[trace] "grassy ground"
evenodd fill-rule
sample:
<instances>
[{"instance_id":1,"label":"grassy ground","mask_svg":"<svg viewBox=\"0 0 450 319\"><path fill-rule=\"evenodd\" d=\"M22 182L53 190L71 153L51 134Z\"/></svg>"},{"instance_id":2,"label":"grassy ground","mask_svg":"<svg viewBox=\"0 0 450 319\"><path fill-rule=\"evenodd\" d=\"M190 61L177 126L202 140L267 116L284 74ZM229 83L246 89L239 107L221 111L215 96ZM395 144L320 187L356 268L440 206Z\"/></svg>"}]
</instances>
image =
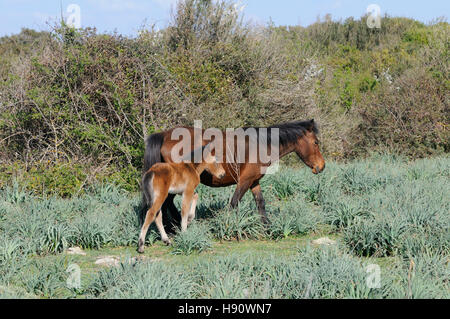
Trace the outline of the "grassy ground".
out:
<instances>
[{"instance_id":1,"label":"grassy ground","mask_svg":"<svg viewBox=\"0 0 450 319\"><path fill-rule=\"evenodd\" d=\"M6 298L227 298L450 298L448 283L450 277L449 258L449 183L450 159L446 157L409 162L392 156L378 156L370 159L344 164L329 163L322 176L313 176L308 169L284 169L275 175L265 177L262 184L270 220L269 226L261 225L251 194L247 194L238 210L231 210L227 205L234 189L213 189L202 186L197 189L200 198L197 210L197 219L184 234L176 234L171 247L163 246L153 227L147 238L145 255L139 260L130 262L130 258L138 256L136 246L139 229L140 196L109 185L97 186L84 195L70 199L40 197L24 192L17 184L0 192L0 296ZM81 289L67 288L68 268L73 263L81 268ZM367 280L371 278L370 264L378 265L381 269L379 286L368 285ZM115 256L122 262L110 267L95 265L98 259L106 256ZM335 240L336 244L328 246L313 245L312 241L323 236ZM81 246L87 255L68 255L67 248Z\"/></svg>"}]
</instances>

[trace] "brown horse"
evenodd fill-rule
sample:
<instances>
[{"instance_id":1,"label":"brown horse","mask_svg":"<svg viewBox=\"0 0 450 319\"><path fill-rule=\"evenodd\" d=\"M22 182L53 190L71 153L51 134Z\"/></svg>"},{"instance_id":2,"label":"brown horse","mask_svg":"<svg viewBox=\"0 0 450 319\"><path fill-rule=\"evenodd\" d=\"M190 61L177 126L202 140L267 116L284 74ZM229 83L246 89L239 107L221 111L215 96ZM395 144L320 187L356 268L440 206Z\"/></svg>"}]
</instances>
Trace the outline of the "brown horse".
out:
<instances>
[{"instance_id":1,"label":"brown horse","mask_svg":"<svg viewBox=\"0 0 450 319\"><path fill-rule=\"evenodd\" d=\"M245 137L245 160L236 163L230 162L226 153L231 153L235 159L237 153L237 146L231 149L227 146L230 141L225 132L221 132L225 150L221 162L226 173L223 179L219 179L205 172L201 175L201 183L213 187L223 187L238 184L231 200L231 207L236 207L246 192L251 189L263 222L267 222L267 217L265 209L265 203L259 182L265 174L264 168L273 163L263 163L258 155L256 162L249 162L249 149L253 142L249 137ZM277 147L280 158L294 151L304 163L311 168L313 173L317 174L323 171L325 167L325 162L319 150L318 131L315 121L298 121L271 126L265 129L277 129L279 137ZM187 139L173 138L172 134L176 128L149 136L146 141L146 149L144 157L144 171L148 170L153 164L160 162L173 163L172 150L180 142L189 144L194 148L194 136L198 130L191 127L183 127L191 133ZM165 211L169 211L175 223L179 223L179 214L173 203L173 195L169 195L162 208ZM201 144L205 145L213 141L218 137L210 138L205 138L201 129ZM258 137L262 134L264 128L244 128L245 132L253 129ZM271 153L274 147L269 136L267 136L267 145ZM166 225L169 220L165 220Z\"/></svg>"},{"instance_id":2,"label":"brown horse","mask_svg":"<svg viewBox=\"0 0 450 319\"><path fill-rule=\"evenodd\" d=\"M195 209L198 195L193 193L200 182L200 175L205 170L217 178L222 178L225 174L224 168L218 164L216 159L209 145L199 149L202 151L200 163L196 164L191 162L181 163L155 163L144 175L142 181L142 188L146 204L150 207L146 214L145 220L141 230L138 245L138 252L143 254L146 234L150 225L155 221L163 242L170 245L170 241L165 231L162 221L162 216L161 207L169 194L182 194L181 230L186 231L188 224L195 218Z\"/></svg>"}]
</instances>

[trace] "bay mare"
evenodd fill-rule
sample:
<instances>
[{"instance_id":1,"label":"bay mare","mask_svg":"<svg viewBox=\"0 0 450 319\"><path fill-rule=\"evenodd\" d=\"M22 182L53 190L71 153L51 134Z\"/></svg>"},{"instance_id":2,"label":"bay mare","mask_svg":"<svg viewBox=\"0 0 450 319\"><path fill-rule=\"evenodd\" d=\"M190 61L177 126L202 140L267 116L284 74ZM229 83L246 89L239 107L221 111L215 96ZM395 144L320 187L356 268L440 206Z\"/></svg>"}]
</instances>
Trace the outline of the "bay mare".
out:
<instances>
[{"instance_id":1,"label":"bay mare","mask_svg":"<svg viewBox=\"0 0 450 319\"><path fill-rule=\"evenodd\" d=\"M262 219L266 224L267 220L264 200L259 181L265 174L265 169L273 163L263 163L258 156L256 163L249 161L250 138L245 138L245 146L246 152L245 159L241 162L227 162L227 152L234 152L233 156L236 158L237 148L237 142L232 150L226 148L228 144L226 132L222 132L222 138L224 145L223 157L218 159L225 171L225 176L221 179L213 176L207 172L201 173L201 183L211 187L225 187L237 184L236 188L231 201L231 207L235 208L246 192L250 189L253 194L257 207ZM279 159L293 152L317 175L325 169L325 162L319 148L318 129L314 120L308 121L298 121L274 125L267 128L268 135L271 129L278 129L279 134L278 147ZM190 132L189 137L181 142L190 143L193 150L195 129L191 127L179 127L153 134L147 138L144 159L144 172L158 162L173 163L172 150L180 141L180 139L173 139L172 134L176 129L183 128ZM175 195L170 194L162 206L164 223L169 226L171 221L177 227L180 222L180 214L173 202ZM203 146L213 142L216 138L206 139L201 133L201 142ZM245 128L243 130L254 129L257 135L262 134L262 128ZM270 154L273 144L269 135L267 146ZM169 211L172 219L168 218Z\"/></svg>"}]
</instances>

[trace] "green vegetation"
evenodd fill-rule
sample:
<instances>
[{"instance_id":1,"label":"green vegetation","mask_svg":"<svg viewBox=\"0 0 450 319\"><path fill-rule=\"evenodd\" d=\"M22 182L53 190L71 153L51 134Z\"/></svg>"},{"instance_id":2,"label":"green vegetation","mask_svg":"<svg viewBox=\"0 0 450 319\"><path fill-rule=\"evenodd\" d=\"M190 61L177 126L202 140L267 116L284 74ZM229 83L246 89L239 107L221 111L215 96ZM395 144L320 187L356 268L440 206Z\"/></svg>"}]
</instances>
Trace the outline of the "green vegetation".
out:
<instances>
[{"instance_id":1,"label":"green vegetation","mask_svg":"<svg viewBox=\"0 0 450 319\"><path fill-rule=\"evenodd\" d=\"M422 298L449 298L450 183L449 132L449 24L440 20L426 25L410 19L383 17L381 29L368 29L365 18L333 22L330 17L305 28L299 26L281 27L244 24L230 1L180 0L169 26L160 32L148 27L133 38L58 25L50 33L25 29L19 34L0 38L0 298ZM190 125L199 118L205 127L267 126L275 123L314 118L321 126L320 140L327 167L322 175L313 176L308 168L295 168L289 156L282 163L290 166L275 175L266 176L261 183L268 210L269 225L262 224L250 192L236 210L228 207L234 188L216 189L200 186L196 220L185 233L176 233L170 247L163 246L154 225L147 234L145 258L135 261L141 206L141 197L138 192L146 135L178 125ZM68 266L76 262L82 269L82 289L67 288ZM370 263L381 265L381 288L367 288L367 267ZM96 258L107 255L121 257L121 264L108 268L95 265ZM312 245L311 240L326 236L338 242L330 247ZM87 255L67 255L67 249L78 245Z\"/></svg>"},{"instance_id":2,"label":"green vegetation","mask_svg":"<svg viewBox=\"0 0 450 319\"><path fill-rule=\"evenodd\" d=\"M211 249L212 245L212 241L210 232L207 225L194 221L189 227L189 231L183 232L178 232L174 239L173 248L173 254L184 254L189 255L195 252L200 252L205 251Z\"/></svg>"},{"instance_id":3,"label":"green vegetation","mask_svg":"<svg viewBox=\"0 0 450 319\"><path fill-rule=\"evenodd\" d=\"M143 136L178 125L192 125L194 120L201 119L205 127L267 126L276 123L314 117L321 126L321 140L327 160L364 157L374 151L396 152L413 158L441 155L449 151L449 114L448 110L449 74L449 24L439 21L426 25L411 19L384 17L381 29L368 29L365 16L358 20L333 21L328 18L305 28L297 26L281 27L244 24L229 1L187 0L179 2L169 27L157 32L151 28L143 29L136 38L127 38L117 34L99 34L93 29L73 30L62 24L49 33L25 29L19 34L0 38L0 187L4 188L13 177L29 190L68 197L83 193L90 184L114 183L130 191L137 190L144 149Z\"/></svg>"},{"instance_id":4,"label":"green vegetation","mask_svg":"<svg viewBox=\"0 0 450 319\"><path fill-rule=\"evenodd\" d=\"M109 185L92 187L84 194L67 199L34 195L15 184L0 193L0 297L45 298L241 298L449 298L450 271L448 261L449 252L450 206L450 157L424 159L411 162L401 157L377 155L368 159L341 164L330 162L322 176L312 176L308 168L296 170L289 168L263 178L262 185L269 212L270 225L262 226L251 194L246 195L240 208L234 211L226 207L234 188L216 189L200 186L196 220L185 233L175 235L172 246L166 248L158 239L156 229L153 225L147 238L146 259L133 263L126 259L135 256L139 227L140 195ZM72 262L80 265L82 272L82 288L77 290L66 288L67 268ZM368 288L366 266L377 263L381 268L381 289ZM120 256L123 260L119 266L106 268L94 265L95 258L104 255ZM337 245L329 247L311 245L311 240L324 236L337 240ZM86 250L87 256L66 255L65 251L72 246L80 246Z\"/></svg>"}]
</instances>

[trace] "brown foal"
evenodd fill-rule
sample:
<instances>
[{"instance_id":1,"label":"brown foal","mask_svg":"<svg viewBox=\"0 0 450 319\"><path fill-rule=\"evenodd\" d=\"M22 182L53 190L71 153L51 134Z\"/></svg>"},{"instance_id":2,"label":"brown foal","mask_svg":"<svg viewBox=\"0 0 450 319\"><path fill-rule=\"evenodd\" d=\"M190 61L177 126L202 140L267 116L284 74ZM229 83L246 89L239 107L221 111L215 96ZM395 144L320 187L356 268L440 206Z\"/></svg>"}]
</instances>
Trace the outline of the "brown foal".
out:
<instances>
[{"instance_id":1,"label":"brown foal","mask_svg":"<svg viewBox=\"0 0 450 319\"><path fill-rule=\"evenodd\" d=\"M201 148L204 155L201 163L196 164L191 162L175 163L155 163L144 175L142 181L142 187L146 204L150 207L147 212L144 223L141 230L138 245L138 253L144 253L145 239L149 226L155 221L163 242L170 245L170 240L165 231L162 220L162 214L161 207L169 194L182 194L181 227L181 231L186 231L188 224L195 218L195 211L198 195L193 193L200 182L200 176L205 170L217 178L221 178L225 175L225 171L223 167L217 163L216 159L208 146Z\"/></svg>"}]
</instances>

